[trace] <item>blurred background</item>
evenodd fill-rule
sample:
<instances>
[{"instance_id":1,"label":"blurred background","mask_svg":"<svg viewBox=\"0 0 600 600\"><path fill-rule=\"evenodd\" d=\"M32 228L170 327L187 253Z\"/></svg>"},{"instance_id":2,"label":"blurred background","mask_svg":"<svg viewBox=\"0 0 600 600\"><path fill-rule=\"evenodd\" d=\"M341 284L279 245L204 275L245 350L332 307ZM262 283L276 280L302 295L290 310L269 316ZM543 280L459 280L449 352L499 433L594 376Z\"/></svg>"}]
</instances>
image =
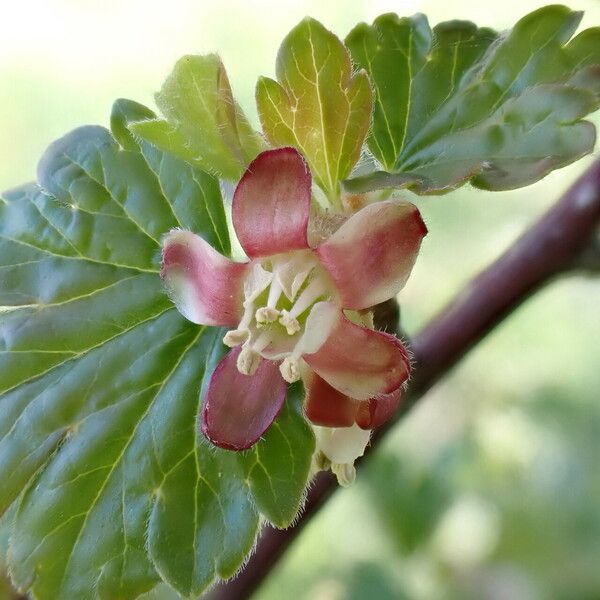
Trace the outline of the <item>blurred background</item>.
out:
<instances>
[{"instance_id":1,"label":"blurred background","mask_svg":"<svg viewBox=\"0 0 600 600\"><path fill-rule=\"evenodd\" d=\"M283 597L314 600L387 599L595 600L600 596L600 280L572 277L553 283L509 317L415 408L367 461L354 488L339 492L309 525L257 595L254 600L279 600ZM206 0L2 0L0 46L0 190L34 178L36 161L48 143L73 127L88 123L107 124L112 100L126 96L153 106L153 95L180 54L219 51L227 68L236 96L255 123L254 84L260 74L273 76L275 55L281 38L305 15L315 16L342 38L358 22L392 10L402 15L424 11L433 23L459 17L502 30L544 2L522 0L518 3L459 0L356 0L347 2ZM520 191L492 194L465 188L444 197L416 199L430 230L410 283L400 296L405 330L415 332L473 276L496 257L543 212L591 161L592 156ZM580 0L570 7L586 11L582 26L600 25L600 2Z\"/></svg>"}]
</instances>

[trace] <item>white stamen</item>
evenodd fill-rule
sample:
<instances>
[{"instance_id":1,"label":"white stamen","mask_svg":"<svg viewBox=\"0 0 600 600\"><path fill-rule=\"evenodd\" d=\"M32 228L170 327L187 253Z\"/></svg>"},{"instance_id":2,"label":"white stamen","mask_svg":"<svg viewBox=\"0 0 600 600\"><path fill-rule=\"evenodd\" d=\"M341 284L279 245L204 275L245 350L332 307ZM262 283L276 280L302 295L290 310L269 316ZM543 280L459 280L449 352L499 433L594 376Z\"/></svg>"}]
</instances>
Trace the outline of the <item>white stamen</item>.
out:
<instances>
[{"instance_id":1,"label":"white stamen","mask_svg":"<svg viewBox=\"0 0 600 600\"><path fill-rule=\"evenodd\" d=\"M289 300L293 300L309 275L315 266L315 259L311 251L300 251L287 260L277 265L274 271L274 275L277 279L283 290L283 292Z\"/></svg>"},{"instance_id":2,"label":"white stamen","mask_svg":"<svg viewBox=\"0 0 600 600\"><path fill-rule=\"evenodd\" d=\"M244 343L248 340L250 333L248 329L234 329L236 330L231 330L226 333L223 339L223 343L227 346L232 348L240 345Z\"/></svg>"},{"instance_id":3,"label":"white stamen","mask_svg":"<svg viewBox=\"0 0 600 600\"><path fill-rule=\"evenodd\" d=\"M319 277L315 277L302 292L290 310L291 316L296 317L302 313L318 299L322 295L326 292L326 287L323 281Z\"/></svg>"},{"instance_id":4,"label":"white stamen","mask_svg":"<svg viewBox=\"0 0 600 600\"><path fill-rule=\"evenodd\" d=\"M253 263L249 276L246 279L244 283L244 296L247 302L252 302L268 287L274 277L270 272L265 270L259 263Z\"/></svg>"},{"instance_id":5,"label":"white stamen","mask_svg":"<svg viewBox=\"0 0 600 600\"><path fill-rule=\"evenodd\" d=\"M237 361L237 367L240 373L247 375L253 375L256 371L262 360L260 354L248 346L244 346L239 355Z\"/></svg>"},{"instance_id":6,"label":"white stamen","mask_svg":"<svg viewBox=\"0 0 600 600\"><path fill-rule=\"evenodd\" d=\"M348 487L353 484L356 478L356 469L352 463L331 463L331 471L337 476L338 484L344 487Z\"/></svg>"},{"instance_id":7,"label":"white stamen","mask_svg":"<svg viewBox=\"0 0 600 600\"><path fill-rule=\"evenodd\" d=\"M280 324L285 327L288 335L293 335L298 332L301 328L299 323L297 319L290 314L287 310L282 310L279 319Z\"/></svg>"},{"instance_id":8,"label":"white stamen","mask_svg":"<svg viewBox=\"0 0 600 600\"><path fill-rule=\"evenodd\" d=\"M241 330L248 329L254 315L254 303L250 300L246 300L244 303L244 312L241 320L236 329Z\"/></svg>"},{"instance_id":9,"label":"white stamen","mask_svg":"<svg viewBox=\"0 0 600 600\"><path fill-rule=\"evenodd\" d=\"M274 308L268 306L266 307L262 307L257 310L255 314L255 318L258 324L272 323L276 321L280 315L280 311Z\"/></svg>"},{"instance_id":10,"label":"white stamen","mask_svg":"<svg viewBox=\"0 0 600 600\"><path fill-rule=\"evenodd\" d=\"M273 277L270 288L267 303L267 307L275 309L283 290L282 291L281 285L277 277Z\"/></svg>"},{"instance_id":11,"label":"white stamen","mask_svg":"<svg viewBox=\"0 0 600 600\"><path fill-rule=\"evenodd\" d=\"M261 353L264 349L272 340L272 332L268 331L264 331L252 342L252 348L256 353Z\"/></svg>"},{"instance_id":12,"label":"white stamen","mask_svg":"<svg viewBox=\"0 0 600 600\"><path fill-rule=\"evenodd\" d=\"M287 382L292 383L300 379L300 366L299 359L292 356L287 356L283 361L280 366L280 371L282 376Z\"/></svg>"}]
</instances>

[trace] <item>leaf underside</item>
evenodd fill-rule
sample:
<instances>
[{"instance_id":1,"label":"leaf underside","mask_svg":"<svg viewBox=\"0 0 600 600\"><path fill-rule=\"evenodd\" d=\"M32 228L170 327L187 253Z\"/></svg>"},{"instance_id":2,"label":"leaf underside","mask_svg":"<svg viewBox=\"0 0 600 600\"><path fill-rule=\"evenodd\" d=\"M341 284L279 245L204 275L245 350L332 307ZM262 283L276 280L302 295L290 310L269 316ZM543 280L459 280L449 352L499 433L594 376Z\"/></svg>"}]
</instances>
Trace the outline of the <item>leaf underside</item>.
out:
<instances>
[{"instance_id":1,"label":"leaf underside","mask_svg":"<svg viewBox=\"0 0 600 600\"><path fill-rule=\"evenodd\" d=\"M222 330L196 326L181 317L163 291L158 272L161 236L174 226L194 230L225 254L229 252L228 232L217 179L131 135L128 122L152 113L140 105L123 99L115 104L111 125L118 142L102 127L81 127L51 145L39 164L39 181L8 192L0 202L0 420L0 471L3 475L0 503L12 530L8 552L9 569L16 585L40 598L133 598L165 581L184 597L196 597L217 577L232 577L255 542L261 513L279 527L292 522L303 496L315 440L302 416L298 392L294 392L269 433L246 455L215 449L198 433L197 418L202 387L222 353Z\"/></svg>"},{"instance_id":2,"label":"leaf underside","mask_svg":"<svg viewBox=\"0 0 600 600\"><path fill-rule=\"evenodd\" d=\"M347 181L347 187L351 192L390 187L408 187L419 193L445 193L469 181L476 187L493 190L511 189L529 184L590 152L595 143L595 130L592 124L581 119L598 108L600 77L600 28L587 29L570 40L582 15L562 6L549 6L527 15L509 32L500 34L464 21L443 22L432 29L423 15L400 19L396 14L381 15L372 25L360 24L348 35L346 42L355 63L369 73L376 91L373 125L368 141L369 149L384 171Z\"/></svg>"}]
</instances>

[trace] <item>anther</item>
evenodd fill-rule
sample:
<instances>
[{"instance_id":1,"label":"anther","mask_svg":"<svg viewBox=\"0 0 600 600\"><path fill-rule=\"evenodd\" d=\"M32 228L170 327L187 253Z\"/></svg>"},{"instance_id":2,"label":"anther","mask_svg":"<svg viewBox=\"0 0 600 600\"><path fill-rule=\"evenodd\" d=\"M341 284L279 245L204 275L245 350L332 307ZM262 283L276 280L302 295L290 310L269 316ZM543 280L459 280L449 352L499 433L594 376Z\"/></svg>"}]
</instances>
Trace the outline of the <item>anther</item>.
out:
<instances>
[{"instance_id":1,"label":"anther","mask_svg":"<svg viewBox=\"0 0 600 600\"><path fill-rule=\"evenodd\" d=\"M256 310L255 317L256 321L260 324L271 323L275 322L281 314L280 311L274 308L266 306L267 307L262 307Z\"/></svg>"},{"instance_id":2,"label":"anther","mask_svg":"<svg viewBox=\"0 0 600 600\"><path fill-rule=\"evenodd\" d=\"M248 329L234 329L236 330L231 330L226 333L223 339L223 343L227 346L232 348L240 345L244 343L248 340L250 333Z\"/></svg>"},{"instance_id":3,"label":"anther","mask_svg":"<svg viewBox=\"0 0 600 600\"><path fill-rule=\"evenodd\" d=\"M282 376L285 381L292 383L299 380L301 376L300 373L300 366L298 358L289 356L284 359L279 368Z\"/></svg>"},{"instance_id":4,"label":"anther","mask_svg":"<svg viewBox=\"0 0 600 600\"><path fill-rule=\"evenodd\" d=\"M297 319L293 316L286 310L282 310L279 319L279 323L286 328L288 335L293 335L300 331L301 327Z\"/></svg>"},{"instance_id":5,"label":"anther","mask_svg":"<svg viewBox=\"0 0 600 600\"><path fill-rule=\"evenodd\" d=\"M256 371L261 361L261 355L248 346L244 346L241 351L237 359L237 367L240 373L247 375L253 375Z\"/></svg>"}]
</instances>

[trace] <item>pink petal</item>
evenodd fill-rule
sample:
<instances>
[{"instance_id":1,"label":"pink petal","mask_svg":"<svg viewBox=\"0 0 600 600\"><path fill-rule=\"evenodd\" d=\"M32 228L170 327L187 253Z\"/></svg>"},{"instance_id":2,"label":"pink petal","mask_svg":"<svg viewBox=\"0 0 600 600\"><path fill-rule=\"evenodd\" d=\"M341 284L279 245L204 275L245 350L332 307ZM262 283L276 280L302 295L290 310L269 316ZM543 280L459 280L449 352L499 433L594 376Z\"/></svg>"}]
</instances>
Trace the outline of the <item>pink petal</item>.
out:
<instances>
[{"instance_id":1,"label":"pink petal","mask_svg":"<svg viewBox=\"0 0 600 600\"><path fill-rule=\"evenodd\" d=\"M229 326L236 326L242 316L243 285L248 269L248 264L236 263L222 256L200 237L188 231L173 230L164 238L161 271L161 276L171 298L182 315L192 322L206 325Z\"/></svg>"},{"instance_id":2,"label":"pink petal","mask_svg":"<svg viewBox=\"0 0 600 600\"><path fill-rule=\"evenodd\" d=\"M401 395L401 388L392 393L360 401L352 399L332 387L323 379L314 372L305 378L306 398L304 410L306 416L313 424L329 427L350 427L355 423L365 430L379 427L390 419L396 411L400 403Z\"/></svg>"},{"instance_id":3,"label":"pink petal","mask_svg":"<svg viewBox=\"0 0 600 600\"><path fill-rule=\"evenodd\" d=\"M254 375L249 376L239 373L236 363L241 348L237 347L230 351L217 366L210 380L202 411L202 432L215 445L225 449L242 450L251 447L271 425L283 406L287 390L287 384L282 378L276 363L266 360L262 361Z\"/></svg>"},{"instance_id":4,"label":"pink petal","mask_svg":"<svg viewBox=\"0 0 600 600\"><path fill-rule=\"evenodd\" d=\"M233 224L241 245L249 257L265 256L308 247L307 232L310 211L311 193L311 176L306 163L298 151L290 147L265 151L259 154L249 166L235 190L232 207Z\"/></svg>"},{"instance_id":5,"label":"pink petal","mask_svg":"<svg viewBox=\"0 0 600 600\"><path fill-rule=\"evenodd\" d=\"M305 379L306 398L304 408L305 415L313 424L330 427L348 427L354 424L359 403L329 385L325 380L312 371Z\"/></svg>"},{"instance_id":6,"label":"pink petal","mask_svg":"<svg viewBox=\"0 0 600 600\"><path fill-rule=\"evenodd\" d=\"M360 403L361 405L356 415L356 423L363 429L373 429L380 426L389 420L395 413L400 403L402 390L400 388L391 393L370 399Z\"/></svg>"},{"instance_id":7,"label":"pink petal","mask_svg":"<svg viewBox=\"0 0 600 600\"><path fill-rule=\"evenodd\" d=\"M398 389L409 377L410 365L406 350L400 341L392 335L357 325L346 318L340 309L332 303L321 302L315 304L307 320L305 334L306 342L303 338L301 345L306 353L302 357L311 368L337 390L356 400L367 400L372 397L391 393ZM311 349L311 340L316 341Z\"/></svg>"},{"instance_id":8,"label":"pink petal","mask_svg":"<svg viewBox=\"0 0 600 600\"><path fill-rule=\"evenodd\" d=\"M370 307L395 296L405 284L415 262L421 242L427 231L417 208L410 203L391 200L370 204L352 216L326 241L316 249L322 263L333 279L340 294L341 303L344 308L358 310Z\"/></svg>"}]
</instances>

